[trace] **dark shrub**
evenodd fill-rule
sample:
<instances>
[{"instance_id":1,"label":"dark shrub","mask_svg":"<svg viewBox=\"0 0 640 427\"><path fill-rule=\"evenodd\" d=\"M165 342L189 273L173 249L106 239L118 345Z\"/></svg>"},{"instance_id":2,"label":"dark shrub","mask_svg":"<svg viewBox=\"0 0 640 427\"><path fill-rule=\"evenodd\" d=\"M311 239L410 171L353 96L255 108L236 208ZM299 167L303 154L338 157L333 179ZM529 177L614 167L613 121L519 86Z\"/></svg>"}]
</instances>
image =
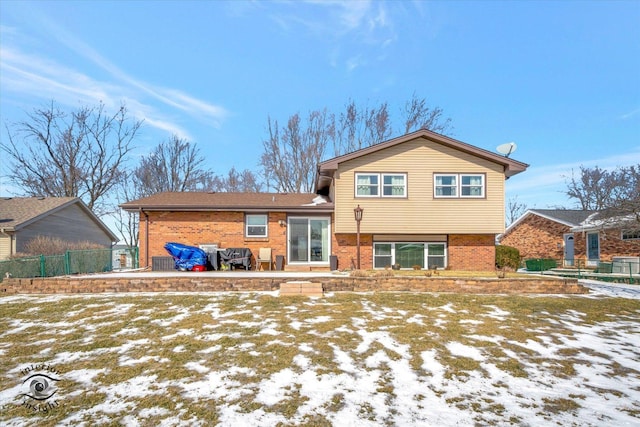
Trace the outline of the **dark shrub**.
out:
<instances>
[{"instance_id":1,"label":"dark shrub","mask_svg":"<svg viewBox=\"0 0 640 427\"><path fill-rule=\"evenodd\" d=\"M495 260L496 268L500 269L507 268L511 268L516 271L520 265L520 255L519 250L513 247L502 245L496 245L496 253Z\"/></svg>"},{"instance_id":2,"label":"dark shrub","mask_svg":"<svg viewBox=\"0 0 640 427\"><path fill-rule=\"evenodd\" d=\"M47 256L52 255L60 255L69 250L80 250L103 249L104 247L88 241L76 242L66 241L56 237L46 236L40 235L27 242L24 247L26 256L36 256L43 255Z\"/></svg>"}]
</instances>

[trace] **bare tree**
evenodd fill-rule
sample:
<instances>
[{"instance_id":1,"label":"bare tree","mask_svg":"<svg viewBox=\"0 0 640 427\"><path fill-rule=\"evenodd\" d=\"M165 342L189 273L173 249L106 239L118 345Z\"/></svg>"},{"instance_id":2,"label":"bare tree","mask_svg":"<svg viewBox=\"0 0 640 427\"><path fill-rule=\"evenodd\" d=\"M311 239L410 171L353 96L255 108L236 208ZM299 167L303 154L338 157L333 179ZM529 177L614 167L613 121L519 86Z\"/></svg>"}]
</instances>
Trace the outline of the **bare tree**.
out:
<instances>
[{"instance_id":1,"label":"bare tree","mask_svg":"<svg viewBox=\"0 0 640 427\"><path fill-rule=\"evenodd\" d=\"M569 198L576 200L580 208L584 210L600 210L606 207L610 203L611 195L615 188L619 186L617 173L607 171L596 166L592 168L581 166L578 178L572 169L571 179L567 181L567 189L566 193Z\"/></svg>"},{"instance_id":2,"label":"bare tree","mask_svg":"<svg viewBox=\"0 0 640 427\"><path fill-rule=\"evenodd\" d=\"M212 171L204 168L204 159L200 154L197 146L174 135L167 141L161 142L149 155L142 158L139 165L135 169L132 176L134 186L141 190L140 198L159 192L169 191L173 192L196 191L214 191L214 176Z\"/></svg>"},{"instance_id":3,"label":"bare tree","mask_svg":"<svg viewBox=\"0 0 640 427\"><path fill-rule=\"evenodd\" d=\"M508 200L506 208L506 225L508 226L511 224L524 214L527 210L526 204L519 202L517 195Z\"/></svg>"},{"instance_id":4,"label":"bare tree","mask_svg":"<svg viewBox=\"0 0 640 427\"><path fill-rule=\"evenodd\" d=\"M618 177L614 180L619 184L611 191L609 204L603 208L603 216L610 218L625 218L631 227L640 231L640 164L634 166L624 167L618 169L613 173Z\"/></svg>"},{"instance_id":5,"label":"bare tree","mask_svg":"<svg viewBox=\"0 0 640 427\"><path fill-rule=\"evenodd\" d=\"M260 161L267 187L286 192L312 191L316 164L321 161L331 141L333 145L333 156L338 156L385 141L393 135L393 119L389 112L389 105L385 102L376 107L359 107L354 100L349 100L343 111L336 115L324 110L310 112L305 124L298 113L289 117L287 125L280 128L277 121L269 117L267 124L268 138L262 142L264 150ZM451 130L450 119L444 119L442 109L427 107L426 100L418 98L414 93L399 116L400 124L397 128L409 132L420 129L427 129L442 133Z\"/></svg>"},{"instance_id":6,"label":"bare tree","mask_svg":"<svg viewBox=\"0 0 640 427\"><path fill-rule=\"evenodd\" d=\"M9 180L29 196L79 197L98 215L105 214L109 206L107 200L125 169L124 164L129 153L133 148L132 144L142 123L131 119L124 104L112 115L108 114L103 103L95 107L84 107L72 113L67 113L58 108L52 100L50 107L35 110L28 115L28 119L7 128L8 144L0 143L0 148L8 154L12 161L8 176Z\"/></svg>"},{"instance_id":7,"label":"bare tree","mask_svg":"<svg viewBox=\"0 0 640 427\"><path fill-rule=\"evenodd\" d=\"M260 192L262 187L258 177L251 171L247 169L239 173L233 166L226 176L216 176L214 180L215 184L214 186L216 191L229 192L242 192L251 193Z\"/></svg>"},{"instance_id":8,"label":"bare tree","mask_svg":"<svg viewBox=\"0 0 640 427\"><path fill-rule=\"evenodd\" d=\"M268 126L269 138L263 142L264 151L261 159L261 163L268 186L280 192L310 192L313 188L315 176L315 169L318 162L324 155L327 145L334 135L335 129L332 116L325 110L319 111L312 111L307 118L306 127L302 128L300 115L297 113L290 117L286 125L280 129L277 121L268 117Z\"/></svg>"},{"instance_id":9,"label":"bare tree","mask_svg":"<svg viewBox=\"0 0 640 427\"><path fill-rule=\"evenodd\" d=\"M451 129L451 118L443 119L443 110L438 107L431 108L427 106L425 98L418 98L414 91L411 99L407 101L404 108L403 115L405 126L405 134L422 129L430 130L437 133L444 134Z\"/></svg>"},{"instance_id":10,"label":"bare tree","mask_svg":"<svg viewBox=\"0 0 640 427\"><path fill-rule=\"evenodd\" d=\"M138 214L120 209L115 209L112 215L116 229L127 246L132 247L137 247L139 243L139 219ZM132 171L127 171L117 185L118 194L121 201L128 201L138 199L144 196L144 189L134 184L135 180Z\"/></svg>"},{"instance_id":11,"label":"bare tree","mask_svg":"<svg viewBox=\"0 0 640 427\"><path fill-rule=\"evenodd\" d=\"M340 115L336 127L335 137L333 141L334 155L336 156L347 153L382 142L390 137L391 133L391 125L387 102L383 103L376 108L368 108L370 107L359 108L354 100L350 100L345 109Z\"/></svg>"},{"instance_id":12,"label":"bare tree","mask_svg":"<svg viewBox=\"0 0 640 427\"><path fill-rule=\"evenodd\" d=\"M567 183L567 195L571 198L576 200L582 209L600 211L600 218L605 221L620 221L622 217L631 222L632 227L640 227L640 164L634 166L620 167L610 171L604 170L596 166L594 168L580 167L580 174L577 178L573 172L571 178Z\"/></svg>"},{"instance_id":13,"label":"bare tree","mask_svg":"<svg viewBox=\"0 0 640 427\"><path fill-rule=\"evenodd\" d=\"M171 191L215 191L215 179L212 171L203 167L204 159L199 153L197 146L173 135L169 140L159 143L150 154L142 158L137 167L130 171L123 173L122 178L118 184L118 194L121 202L133 200L149 196L158 192ZM113 214L115 225L126 244L133 247L138 246L139 240L139 219L137 213L126 212L122 210L116 210Z\"/></svg>"}]
</instances>

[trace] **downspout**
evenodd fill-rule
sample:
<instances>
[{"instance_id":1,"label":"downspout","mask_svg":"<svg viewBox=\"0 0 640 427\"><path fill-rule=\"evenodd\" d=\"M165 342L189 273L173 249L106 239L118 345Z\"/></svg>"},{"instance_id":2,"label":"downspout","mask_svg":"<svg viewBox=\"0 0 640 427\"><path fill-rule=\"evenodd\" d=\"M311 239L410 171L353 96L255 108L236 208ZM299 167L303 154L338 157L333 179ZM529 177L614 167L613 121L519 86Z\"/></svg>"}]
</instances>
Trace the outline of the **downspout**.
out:
<instances>
[{"instance_id":1,"label":"downspout","mask_svg":"<svg viewBox=\"0 0 640 427\"><path fill-rule=\"evenodd\" d=\"M147 213L141 208L140 209L140 213L145 215L145 265L148 269L149 265L149 217Z\"/></svg>"}]
</instances>

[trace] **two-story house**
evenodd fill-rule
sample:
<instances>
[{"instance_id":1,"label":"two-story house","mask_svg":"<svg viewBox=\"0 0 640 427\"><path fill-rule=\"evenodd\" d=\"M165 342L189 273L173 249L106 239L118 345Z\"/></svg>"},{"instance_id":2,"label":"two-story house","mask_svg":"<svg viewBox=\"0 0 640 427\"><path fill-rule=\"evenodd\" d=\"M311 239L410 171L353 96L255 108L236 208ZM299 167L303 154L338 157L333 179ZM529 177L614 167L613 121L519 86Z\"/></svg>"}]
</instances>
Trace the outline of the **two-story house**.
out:
<instances>
[{"instance_id":1,"label":"two-story house","mask_svg":"<svg viewBox=\"0 0 640 427\"><path fill-rule=\"evenodd\" d=\"M271 248L273 255L283 257L285 269L329 269L332 254L337 258L338 269L356 267L359 251L361 268L447 268L466 270L490 270L494 268L496 235L504 231L505 179L527 169L526 164L426 130L422 130L322 162L318 166L315 194L162 193L120 205L123 209L140 213L140 265L149 265L150 257L165 255L163 247L166 242L175 241L191 245L215 244L221 247L247 247L256 255L262 246ZM362 218L358 225L353 214L358 205L362 210Z\"/></svg>"}]
</instances>

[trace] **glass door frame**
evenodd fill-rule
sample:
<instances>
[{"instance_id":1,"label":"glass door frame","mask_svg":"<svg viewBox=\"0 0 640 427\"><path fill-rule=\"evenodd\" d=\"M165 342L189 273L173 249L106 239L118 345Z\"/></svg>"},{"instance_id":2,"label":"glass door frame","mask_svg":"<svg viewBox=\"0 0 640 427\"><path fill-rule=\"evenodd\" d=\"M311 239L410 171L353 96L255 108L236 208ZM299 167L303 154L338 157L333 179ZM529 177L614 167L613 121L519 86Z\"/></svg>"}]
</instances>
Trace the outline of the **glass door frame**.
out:
<instances>
[{"instance_id":1,"label":"glass door frame","mask_svg":"<svg viewBox=\"0 0 640 427\"><path fill-rule=\"evenodd\" d=\"M586 235L586 250L587 266L597 266L599 262L600 258L600 241L598 232L588 232ZM595 239L596 244L592 249L591 245L592 239Z\"/></svg>"},{"instance_id":2,"label":"glass door frame","mask_svg":"<svg viewBox=\"0 0 640 427\"><path fill-rule=\"evenodd\" d=\"M331 216L314 216L296 215L296 216L287 216L287 264L300 265L329 265L330 261L332 235L331 220ZM306 220L307 224L306 245L306 260L301 261L293 260L292 252L294 247L291 234L292 227L291 220ZM326 245L326 260L316 261L312 261L312 256L311 221L326 221L327 232L326 235L326 242L322 240L322 246Z\"/></svg>"}]
</instances>

